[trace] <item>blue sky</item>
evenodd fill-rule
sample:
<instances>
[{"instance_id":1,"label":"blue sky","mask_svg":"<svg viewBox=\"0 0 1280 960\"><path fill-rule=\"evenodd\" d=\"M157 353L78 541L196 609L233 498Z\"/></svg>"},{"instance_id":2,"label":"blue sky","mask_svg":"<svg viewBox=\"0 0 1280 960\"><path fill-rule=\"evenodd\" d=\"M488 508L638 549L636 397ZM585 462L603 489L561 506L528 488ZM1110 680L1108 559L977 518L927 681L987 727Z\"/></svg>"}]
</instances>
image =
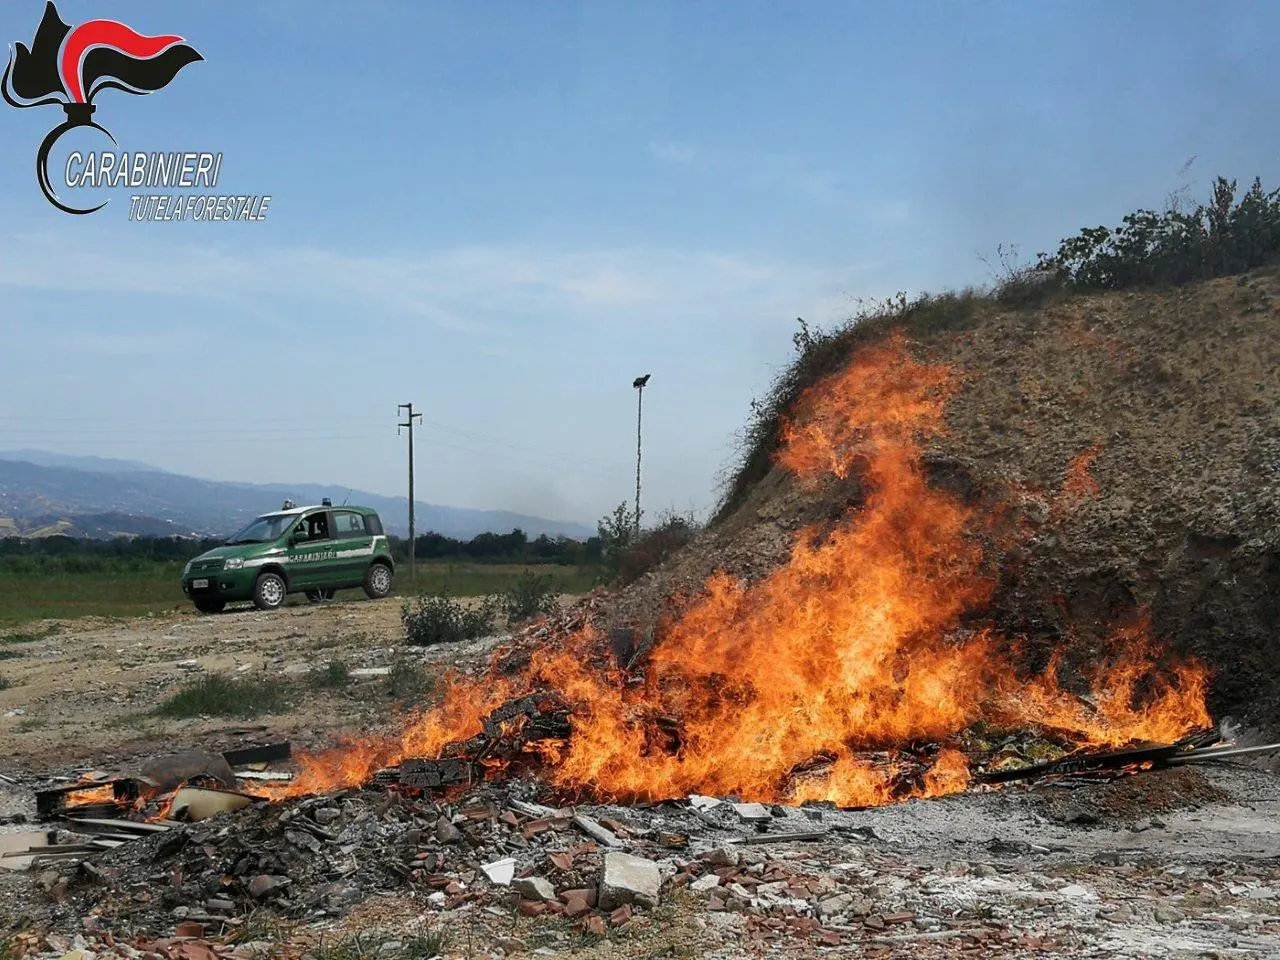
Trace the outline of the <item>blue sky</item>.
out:
<instances>
[{"instance_id":1,"label":"blue sky","mask_svg":"<svg viewBox=\"0 0 1280 960\"><path fill-rule=\"evenodd\" d=\"M1280 186L1280 7L1269 3L1066 3L466 2L271 0L255 3L62 0L57 9L68 24L108 16L147 34L180 33L204 55L155 96L100 93L97 116L127 150L221 150L220 192L272 195L264 223L127 223L128 190L94 216L67 217L39 194L32 165L37 144L62 117L56 106L0 113L0 446L126 457L213 479L332 482L396 495L404 490L405 444L395 431L396 404L412 399L428 418L418 442L419 498L460 506L504 508L590 522L634 492L635 375L653 373L645 398L645 507L705 512L750 404L789 357L796 316L825 325L850 314L854 300L986 281L979 255L1015 243L1029 256L1085 225L1111 222L1186 182L1198 198L1216 173ZM15 0L0 5L0 39L30 43L44 3Z\"/></svg>"}]
</instances>

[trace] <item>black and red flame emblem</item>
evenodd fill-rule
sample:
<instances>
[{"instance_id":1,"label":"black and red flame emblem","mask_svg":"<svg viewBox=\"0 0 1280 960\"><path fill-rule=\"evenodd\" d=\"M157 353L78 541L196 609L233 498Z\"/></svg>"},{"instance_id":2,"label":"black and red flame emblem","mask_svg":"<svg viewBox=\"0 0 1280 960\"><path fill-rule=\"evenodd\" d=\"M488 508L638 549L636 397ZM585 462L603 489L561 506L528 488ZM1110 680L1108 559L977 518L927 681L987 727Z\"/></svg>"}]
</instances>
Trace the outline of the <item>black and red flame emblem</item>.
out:
<instances>
[{"instance_id":1,"label":"black and red flame emblem","mask_svg":"<svg viewBox=\"0 0 1280 960\"><path fill-rule=\"evenodd\" d=\"M67 119L49 133L39 147L36 165L40 186L47 199L57 208L71 214L90 214L106 204L86 209L72 208L59 200L47 174L49 152L60 137L76 127L87 126L99 130L115 143L113 135L93 120L95 95L107 88L139 95L155 92L169 84L184 66L204 58L179 35L145 36L114 20L91 20L72 28L61 20L53 2L49 1L30 48L17 42L0 83L0 93L10 105L21 108L60 103Z\"/></svg>"}]
</instances>

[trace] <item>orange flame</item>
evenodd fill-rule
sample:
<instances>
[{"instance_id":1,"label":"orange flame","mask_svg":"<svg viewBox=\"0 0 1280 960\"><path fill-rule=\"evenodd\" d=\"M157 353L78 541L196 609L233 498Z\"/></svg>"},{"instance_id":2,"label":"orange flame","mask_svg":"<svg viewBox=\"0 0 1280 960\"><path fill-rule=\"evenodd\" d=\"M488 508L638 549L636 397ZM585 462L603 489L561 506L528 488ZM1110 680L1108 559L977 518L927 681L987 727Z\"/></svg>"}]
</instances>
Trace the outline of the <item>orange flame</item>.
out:
<instances>
[{"instance_id":1,"label":"orange flame","mask_svg":"<svg viewBox=\"0 0 1280 960\"><path fill-rule=\"evenodd\" d=\"M1082 744L1122 744L1134 739L1171 740L1209 722L1203 699L1208 675L1197 663L1173 664L1160 674L1153 645L1142 625L1120 633L1093 681L1093 705L1059 687L1056 662L1044 675L1024 680L990 633L965 629L965 617L981 611L993 592L973 509L928 484L922 465L922 440L943 432L945 401L955 387L950 369L913 360L900 338L859 353L844 371L803 393L783 429L779 463L809 484L827 475L861 475L866 501L832 532L802 531L786 564L751 585L720 572L664 631L638 684L592 661L604 643L593 628L535 650L527 667L508 677L495 667L479 681L451 678L441 706L410 718L397 737L352 740L322 755L303 758L301 775L291 783L267 789L269 795L308 793L365 783L377 769L410 757L438 757L447 746L480 733L487 714L510 699L537 690L553 690L571 709L572 736L543 750L549 780L562 790L615 799L656 799L697 793L793 803L821 799L852 806L956 792L969 786L968 758L944 747L927 770L904 787L899 762L871 762L864 752L946 740L977 721L1052 729Z\"/></svg>"}]
</instances>

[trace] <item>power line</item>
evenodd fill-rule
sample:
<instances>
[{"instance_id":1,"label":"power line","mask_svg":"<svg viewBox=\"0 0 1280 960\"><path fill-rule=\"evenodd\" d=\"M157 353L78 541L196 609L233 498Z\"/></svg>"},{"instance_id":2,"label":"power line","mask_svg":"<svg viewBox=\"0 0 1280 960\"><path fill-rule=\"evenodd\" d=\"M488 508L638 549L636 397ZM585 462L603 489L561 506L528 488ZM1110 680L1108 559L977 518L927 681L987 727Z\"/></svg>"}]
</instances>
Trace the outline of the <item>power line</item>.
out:
<instances>
[{"instance_id":1,"label":"power line","mask_svg":"<svg viewBox=\"0 0 1280 960\"><path fill-rule=\"evenodd\" d=\"M407 410L406 422L398 423L398 429L407 427L408 431L408 515L410 582L416 584L415 570L416 548L415 536L414 451L413 435L415 416L417 420L422 421L422 414L414 414L412 402L398 405L398 410Z\"/></svg>"}]
</instances>

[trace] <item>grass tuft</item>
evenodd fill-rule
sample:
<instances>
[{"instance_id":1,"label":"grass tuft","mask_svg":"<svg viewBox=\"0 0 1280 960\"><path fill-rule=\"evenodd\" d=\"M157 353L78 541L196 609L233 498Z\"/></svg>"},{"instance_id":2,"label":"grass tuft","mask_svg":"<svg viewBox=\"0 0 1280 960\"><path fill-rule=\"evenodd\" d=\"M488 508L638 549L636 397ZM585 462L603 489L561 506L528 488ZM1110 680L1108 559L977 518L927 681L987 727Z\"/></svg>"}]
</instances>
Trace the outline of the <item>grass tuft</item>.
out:
<instances>
[{"instance_id":1,"label":"grass tuft","mask_svg":"<svg viewBox=\"0 0 1280 960\"><path fill-rule=\"evenodd\" d=\"M385 694L395 700L408 701L419 701L430 696L434 691L436 684L436 677L419 663L408 661L402 661L394 665L390 674L383 679L383 687Z\"/></svg>"},{"instance_id":2,"label":"grass tuft","mask_svg":"<svg viewBox=\"0 0 1280 960\"><path fill-rule=\"evenodd\" d=\"M318 960L428 960L440 956L446 942L445 936L440 932L412 935L402 935L371 931L356 932L327 941L323 939L309 953Z\"/></svg>"},{"instance_id":3,"label":"grass tuft","mask_svg":"<svg viewBox=\"0 0 1280 960\"><path fill-rule=\"evenodd\" d=\"M407 643L413 647L470 640L483 636L491 630L498 605L497 597L484 597L478 605L465 604L442 591L435 594L417 597L416 606L406 599L402 606L402 619Z\"/></svg>"},{"instance_id":4,"label":"grass tuft","mask_svg":"<svg viewBox=\"0 0 1280 960\"><path fill-rule=\"evenodd\" d=\"M350 678L350 670L347 664L341 661L331 661L325 667L312 669L307 676L307 685L313 689L341 689L348 685Z\"/></svg>"},{"instance_id":5,"label":"grass tuft","mask_svg":"<svg viewBox=\"0 0 1280 960\"><path fill-rule=\"evenodd\" d=\"M228 941L236 944L257 943L278 943L289 939L293 932L293 926L266 909L255 908L245 916Z\"/></svg>"},{"instance_id":6,"label":"grass tuft","mask_svg":"<svg viewBox=\"0 0 1280 960\"><path fill-rule=\"evenodd\" d=\"M57 627L49 627L42 632L24 631L11 633L0 638L0 645L8 645L32 643L42 640L57 633Z\"/></svg>"},{"instance_id":7,"label":"grass tuft","mask_svg":"<svg viewBox=\"0 0 1280 960\"><path fill-rule=\"evenodd\" d=\"M286 701L287 685L275 679L235 679L214 672L187 684L176 693L158 706L155 711L157 715L175 718L192 718L208 716L247 718L284 712L289 707Z\"/></svg>"}]
</instances>

